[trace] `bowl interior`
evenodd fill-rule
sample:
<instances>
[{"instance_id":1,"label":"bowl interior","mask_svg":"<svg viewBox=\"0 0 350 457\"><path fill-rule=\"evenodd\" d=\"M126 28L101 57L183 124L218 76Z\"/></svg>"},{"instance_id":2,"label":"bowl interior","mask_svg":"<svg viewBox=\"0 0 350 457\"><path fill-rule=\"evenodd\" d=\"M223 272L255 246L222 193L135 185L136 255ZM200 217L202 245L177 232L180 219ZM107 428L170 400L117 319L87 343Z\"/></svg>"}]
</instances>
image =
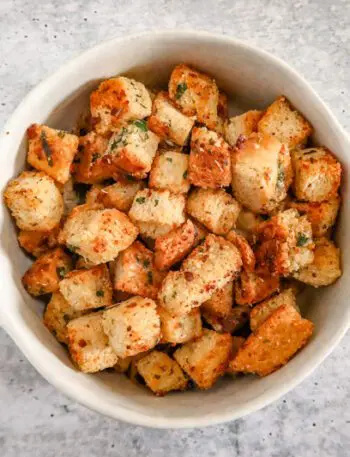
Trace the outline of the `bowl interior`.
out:
<instances>
[{"instance_id":1,"label":"bowl interior","mask_svg":"<svg viewBox=\"0 0 350 457\"><path fill-rule=\"evenodd\" d=\"M6 310L3 316L3 324L23 351L44 376L68 394L91 407L112 416L145 425L168 426L204 425L239 416L267 403L293 386L309 373L325 356L344 332L350 318L347 300L349 293L348 268L349 248L344 236L349 230L348 185L348 141L336 121L304 81L288 68L270 56L240 43L204 34L185 34L167 33L147 35L109 42L84 54L40 86L25 100L9 123L1 139L2 151L0 176L2 188L9 179L18 174L24 166L26 149L25 130L32 122L44 122L53 127L68 129L75 125L88 105L89 94L101 79L122 73L140 80L153 87L165 86L172 68L180 62L186 62L216 77L219 87L230 96L232 114L251 108L263 108L280 94L284 93L315 127L315 142L328 146L344 165L343 202L342 214L338 225L337 240L342 250L344 274L334 286L319 290L308 290L303 297L303 314L315 323L316 329L310 344L284 368L265 378L245 377L237 380L223 379L209 392L193 391L156 398L118 374L104 373L97 375L85 375L74 370L65 351L45 328L41 321L43 306L41 302L31 299L22 288L20 278L31 262L17 245L15 228L5 208L3 212L1 232L1 270L4 280L2 288L6 298Z\"/></svg>"}]
</instances>

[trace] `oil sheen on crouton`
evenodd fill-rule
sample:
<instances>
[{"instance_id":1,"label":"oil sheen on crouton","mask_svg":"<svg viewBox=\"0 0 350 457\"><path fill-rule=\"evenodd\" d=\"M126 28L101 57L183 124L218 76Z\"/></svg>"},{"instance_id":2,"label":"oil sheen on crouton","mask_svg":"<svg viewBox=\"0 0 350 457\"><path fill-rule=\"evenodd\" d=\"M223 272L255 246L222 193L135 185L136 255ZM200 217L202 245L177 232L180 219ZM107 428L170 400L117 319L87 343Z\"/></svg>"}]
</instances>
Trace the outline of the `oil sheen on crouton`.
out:
<instances>
[{"instance_id":1,"label":"oil sheen on crouton","mask_svg":"<svg viewBox=\"0 0 350 457\"><path fill-rule=\"evenodd\" d=\"M226 140L231 146L235 146L238 139L241 135L248 137L252 132L257 132L258 121L259 121L263 113L257 110L252 110L237 116L231 117L225 125L224 130L224 136Z\"/></svg>"},{"instance_id":2,"label":"oil sheen on crouton","mask_svg":"<svg viewBox=\"0 0 350 457\"><path fill-rule=\"evenodd\" d=\"M152 167L149 178L149 188L166 189L173 193L185 193L189 191L190 187L190 183L187 176L188 172L189 155L174 151L165 151L165 152L156 156L152 164Z\"/></svg>"},{"instance_id":3,"label":"oil sheen on crouton","mask_svg":"<svg viewBox=\"0 0 350 457\"><path fill-rule=\"evenodd\" d=\"M181 316L173 316L164 309L159 306L158 311L160 318L161 325L162 343L166 343L179 344L184 343L199 337L202 333L202 324L200 312L198 308L194 309L189 313Z\"/></svg>"}]
</instances>

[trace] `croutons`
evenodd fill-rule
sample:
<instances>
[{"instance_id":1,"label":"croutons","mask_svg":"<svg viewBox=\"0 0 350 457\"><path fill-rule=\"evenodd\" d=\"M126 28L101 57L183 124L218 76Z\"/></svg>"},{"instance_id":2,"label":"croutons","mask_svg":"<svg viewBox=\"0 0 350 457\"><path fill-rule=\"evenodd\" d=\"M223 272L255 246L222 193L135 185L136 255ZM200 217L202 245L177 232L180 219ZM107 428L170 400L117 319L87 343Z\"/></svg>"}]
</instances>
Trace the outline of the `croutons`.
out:
<instances>
[{"instance_id":1,"label":"croutons","mask_svg":"<svg viewBox=\"0 0 350 457\"><path fill-rule=\"evenodd\" d=\"M151 130L164 140L169 140L177 145L182 146L186 143L194 123L194 119L186 116L176 108L166 92L159 92L153 101L152 109L152 113L148 120L148 125Z\"/></svg>"},{"instance_id":2,"label":"croutons","mask_svg":"<svg viewBox=\"0 0 350 457\"><path fill-rule=\"evenodd\" d=\"M129 299L112 308L106 310L103 314L103 329L108 336L110 343L119 357L123 358L143 352L153 348L158 342L160 338L160 319L157 310L156 304L153 300L136 296Z\"/></svg>"},{"instance_id":3,"label":"croutons","mask_svg":"<svg viewBox=\"0 0 350 457\"><path fill-rule=\"evenodd\" d=\"M237 247L240 252L242 259L243 265L243 269L247 272L253 272L255 269L255 256L253 251L251 247L245 238L234 231L230 231L226 237L229 241Z\"/></svg>"},{"instance_id":4,"label":"croutons","mask_svg":"<svg viewBox=\"0 0 350 457\"><path fill-rule=\"evenodd\" d=\"M71 271L59 284L59 288L61 293L71 306L73 309L78 311L104 307L112 305L112 286L107 265L99 265L92 268Z\"/></svg>"},{"instance_id":5,"label":"croutons","mask_svg":"<svg viewBox=\"0 0 350 457\"><path fill-rule=\"evenodd\" d=\"M218 115L217 120L217 124L214 130L218 133L223 134L225 125L228 120L228 98L226 94L222 92L219 92L219 97L218 101L217 114Z\"/></svg>"},{"instance_id":6,"label":"croutons","mask_svg":"<svg viewBox=\"0 0 350 457\"><path fill-rule=\"evenodd\" d=\"M201 305L201 311L204 311L216 316L225 317L229 315L232 309L234 299L233 294L233 282L230 282L213 294L210 299L205 302Z\"/></svg>"},{"instance_id":7,"label":"croutons","mask_svg":"<svg viewBox=\"0 0 350 457\"><path fill-rule=\"evenodd\" d=\"M157 238L155 244L155 249L154 262L156 267L161 270L166 270L176 263L183 259L191 250L194 246L196 239L196 229L192 221L189 218L184 224L172 231L164 235Z\"/></svg>"},{"instance_id":8,"label":"croutons","mask_svg":"<svg viewBox=\"0 0 350 457\"><path fill-rule=\"evenodd\" d=\"M162 343L167 343L178 344L187 342L202 335L202 325L200 312L198 308L194 309L188 314L180 316L173 316L164 309L159 306L158 311L160 316L162 340Z\"/></svg>"},{"instance_id":9,"label":"croutons","mask_svg":"<svg viewBox=\"0 0 350 457\"><path fill-rule=\"evenodd\" d=\"M243 271L239 278L236 280L235 295L235 300L238 305L251 305L263 300L279 290L280 285L279 276L264 275L260 275L255 272L249 272Z\"/></svg>"},{"instance_id":10,"label":"croutons","mask_svg":"<svg viewBox=\"0 0 350 457\"><path fill-rule=\"evenodd\" d=\"M90 95L90 107L95 129L99 134L104 134L110 131L114 131L126 122L132 120L143 119L151 114L152 102L149 93L144 85L140 82L121 76L120 77L108 79L102 82L94 92Z\"/></svg>"},{"instance_id":11,"label":"croutons","mask_svg":"<svg viewBox=\"0 0 350 457\"><path fill-rule=\"evenodd\" d=\"M153 253L149 250L139 241L135 241L132 245L121 253L115 261L113 282L114 288L135 295L156 299L161 283L164 278L165 274L156 269L153 263Z\"/></svg>"},{"instance_id":12,"label":"croutons","mask_svg":"<svg viewBox=\"0 0 350 457\"><path fill-rule=\"evenodd\" d=\"M273 312L258 328L255 332L251 334L240 348L237 354L231 361L229 365L229 371L249 373L254 373L260 376L265 376L271 373L287 363L290 358L307 343L312 334L314 326L309 320L303 319L293 306L287 305L283 305Z\"/></svg>"},{"instance_id":13,"label":"croutons","mask_svg":"<svg viewBox=\"0 0 350 457\"><path fill-rule=\"evenodd\" d=\"M294 273L295 278L302 282L315 287L327 286L334 283L342 274L340 262L340 251L334 244L334 243L326 238L321 238L316 240L315 241L315 246L313 262L305 267Z\"/></svg>"},{"instance_id":14,"label":"croutons","mask_svg":"<svg viewBox=\"0 0 350 457\"><path fill-rule=\"evenodd\" d=\"M82 205L73 209L66 221L59 237L60 243L66 244L71 251L82 256L92 263L95 264L105 263L114 260L120 252L131 245L138 235L138 231L125 214L115 209L105 209L98 207L90 207L87 205Z\"/></svg>"},{"instance_id":15,"label":"croutons","mask_svg":"<svg viewBox=\"0 0 350 457\"><path fill-rule=\"evenodd\" d=\"M234 306L228 315L224 316L217 315L203 309L202 315L205 320L213 329L219 333L233 333L237 331L247 323L249 319L250 310L248 306Z\"/></svg>"},{"instance_id":16,"label":"croutons","mask_svg":"<svg viewBox=\"0 0 350 457\"><path fill-rule=\"evenodd\" d=\"M180 315L187 314L191 309L199 306L206 301L216 292L223 287L237 275L242 265L241 257L237 248L223 238L213 235L208 235L204 243L193 250L191 254L185 259L179 271L169 272L162 284L159 295L159 301L160 305L173 315Z\"/></svg>"},{"instance_id":17,"label":"croutons","mask_svg":"<svg viewBox=\"0 0 350 457\"><path fill-rule=\"evenodd\" d=\"M62 195L56 186L53 179L42 172L37 172L27 171L22 173L16 178L9 182L4 193L5 202L15 220L18 227L23 230L48 231L58 225L62 217L64 208Z\"/></svg>"},{"instance_id":18,"label":"croutons","mask_svg":"<svg viewBox=\"0 0 350 457\"><path fill-rule=\"evenodd\" d=\"M144 379L148 387L157 395L161 396L170 391L177 390L185 390L187 386L188 381L177 362L164 353L159 351L153 351L137 362L137 368L139 373Z\"/></svg>"},{"instance_id":19,"label":"croutons","mask_svg":"<svg viewBox=\"0 0 350 457\"><path fill-rule=\"evenodd\" d=\"M185 197L180 194L172 194L167 190L144 189L138 192L135 197L131 208L129 212L129 216L139 229L141 234L147 237L155 238L166 234L185 222L185 216L184 212L185 206Z\"/></svg>"},{"instance_id":20,"label":"croutons","mask_svg":"<svg viewBox=\"0 0 350 457\"><path fill-rule=\"evenodd\" d=\"M293 184L293 190L295 195L298 199L313 202L319 202L332 199L331 198L336 196L341 182L341 165L333 155L325 148L309 148L311 149L297 150L293 151L292 156L292 160L295 176Z\"/></svg>"},{"instance_id":21,"label":"croutons","mask_svg":"<svg viewBox=\"0 0 350 457\"><path fill-rule=\"evenodd\" d=\"M34 124L27 129L28 141L28 153L27 157L28 163L38 170L43 171L48 175L55 179L58 183L65 184L69 179L71 165L78 148L79 138L75 135L70 134L66 132L50 128L44 125Z\"/></svg>"},{"instance_id":22,"label":"croutons","mask_svg":"<svg viewBox=\"0 0 350 457\"><path fill-rule=\"evenodd\" d=\"M253 241L255 232L259 224L263 221L262 217L245 208L242 208L238 216L236 223L236 230L243 236L250 241Z\"/></svg>"},{"instance_id":23,"label":"croutons","mask_svg":"<svg viewBox=\"0 0 350 457\"><path fill-rule=\"evenodd\" d=\"M224 136L226 140L231 146L235 146L238 139L241 135L245 136L249 136L252 132L257 132L258 123L263 113L257 110L252 110L237 116L231 117L225 125L224 130Z\"/></svg>"},{"instance_id":24,"label":"croutons","mask_svg":"<svg viewBox=\"0 0 350 457\"><path fill-rule=\"evenodd\" d=\"M228 365L232 349L232 339L230 334L220 334L204 328L202 336L192 342L186 343L174 353L174 357L181 367L194 381L200 389L208 389L213 386L220 376L224 374Z\"/></svg>"},{"instance_id":25,"label":"croutons","mask_svg":"<svg viewBox=\"0 0 350 457\"><path fill-rule=\"evenodd\" d=\"M164 153L158 154L153 162L149 180L149 188L166 189L174 193L184 193L188 192L190 188L190 184L187 177L188 169L189 155L174 151L165 151Z\"/></svg>"},{"instance_id":26,"label":"croutons","mask_svg":"<svg viewBox=\"0 0 350 457\"><path fill-rule=\"evenodd\" d=\"M196 186L206 188L217 188L229 186L231 181L231 149L224 139L215 132L209 130L205 127L195 127L192 132L191 141L191 148L189 160L188 176L191 183Z\"/></svg>"},{"instance_id":27,"label":"croutons","mask_svg":"<svg viewBox=\"0 0 350 457\"><path fill-rule=\"evenodd\" d=\"M232 187L234 195L240 203L252 211L258 213L270 213L285 198L292 179L292 170L290 157L287 147L275 138L266 134L254 133L247 138L237 142L232 158Z\"/></svg>"},{"instance_id":28,"label":"croutons","mask_svg":"<svg viewBox=\"0 0 350 457\"><path fill-rule=\"evenodd\" d=\"M109 343L108 338L103 329L102 322L102 313L98 312L74 319L69 322L67 326L68 344L68 348L73 361L82 372L89 373L94 373L114 366L118 361L118 357Z\"/></svg>"},{"instance_id":29,"label":"croutons","mask_svg":"<svg viewBox=\"0 0 350 457\"><path fill-rule=\"evenodd\" d=\"M169 84L169 96L186 116L196 116L197 121L204 124L211 129L215 129L218 121L218 110L219 92L215 80L206 75L195 70L186 65L182 64L175 67L170 77Z\"/></svg>"},{"instance_id":30,"label":"croutons","mask_svg":"<svg viewBox=\"0 0 350 457\"><path fill-rule=\"evenodd\" d=\"M104 137L93 131L79 138L79 143L78 152L73 163L73 174L76 181L88 184L94 184L99 183L113 176L114 171L103 162L102 163L102 158L107 148L109 142L108 137Z\"/></svg>"},{"instance_id":31,"label":"croutons","mask_svg":"<svg viewBox=\"0 0 350 457\"><path fill-rule=\"evenodd\" d=\"M70 256L65 253L60 247L53 250L46 252L37 259L25 273L22 279L23 286L31 295L36 296L54 292L58 290L60 280L72 269L72 262Z\"/></svg>"},{"instance_id":32,"label":"croutons","mask_svg":"<svg viewBox=\"0 0 350 457\"><path fill-rule=\"evenodd\" d=\"M313 130L311 125L298 111L293 108L289 102L284 96L280 96L269 106L258 123L258 131L265 134L273 135L281 142L285 144L290 148L294 148L305 143Z\"/></svg>"},{"instance_id":33,"label":"croutons","mask_svg":"<svg viewBox=\"0 0 350 457\"><path fill-rule=\"evenodd\" d=\"M57 238L59 230L59 225L52 230L44 232L38 231L28 231L22 230L19 232L18 239L20 246L26 251L35 257L38 257L47 251L57 246Z\"/></svg>"},{"instance_id":34,"label":"croutons","mask_svg":"<svg viewBox=\"0 0 350 457\"><path fill-rule=\"evenodd\" d=\"M187 211L192 217L196 219L207 228L214 233L220 235L225 235L234 227L241 208L240 204L230 195L221 189L196 189L191 192L187 201Z\"/></svg>"}]
</instances>

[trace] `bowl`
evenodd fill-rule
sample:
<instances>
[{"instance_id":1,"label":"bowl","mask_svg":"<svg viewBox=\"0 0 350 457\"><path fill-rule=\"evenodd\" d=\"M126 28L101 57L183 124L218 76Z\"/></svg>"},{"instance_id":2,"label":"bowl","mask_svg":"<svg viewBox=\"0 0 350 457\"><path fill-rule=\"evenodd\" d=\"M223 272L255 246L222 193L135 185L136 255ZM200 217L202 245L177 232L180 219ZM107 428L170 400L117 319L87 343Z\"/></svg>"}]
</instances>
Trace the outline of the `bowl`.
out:
<instances>
[{"instance_id":1,"label":"bowl","mask_svg":"<svg viewBox=\"0 0 350 457\"><path fill-rule=\"evenodd\" d=\"M74 369L65 350L42 324L43 303L31 298L21 286L21 277L31 262L18 246L15 228L6 208L2 205L0 217L1 231L0 264L2 305L0 311L0 323L32 364L49 382L74 400L102 414L138 425L161 428L198 427L220 423L241 417L267 405L293 388L309 375L334 348L348 329L350 320L350 307L348 301L350 294L349 267L350 245L346 237L350 231L349 190L348 181L350 141L337 120L306 81L285 63L265 52L233 38L192 31L157 31L108 41L80 55L36 87L22 102L8 121L0 138L0 183L2 190L8 181L24 168L26 148L26 128L33 122L46 123L55 128L70 129L88 105L89 92L103 79L121 73L132 76L150 85L165 85L173 66L181 62L186 62L214 76L220 88L227 92L234 102L231 107L232 113L266 106L278 95L285 94L291 101L311 122L315 128L314 141L327 147L334 152L344 167L344 181L342 186L343 204L336 236L336 240L342 251L343 276L333 286L308 292L304 298L303 314L315 323L315 332L309 344L284 367L263 379L249 376L235 380L223 379L210 391L193 391L157 398L143 388L133 384L123 376L108 372L92 375L83 374Z\"/></svg>"}]
</instances>

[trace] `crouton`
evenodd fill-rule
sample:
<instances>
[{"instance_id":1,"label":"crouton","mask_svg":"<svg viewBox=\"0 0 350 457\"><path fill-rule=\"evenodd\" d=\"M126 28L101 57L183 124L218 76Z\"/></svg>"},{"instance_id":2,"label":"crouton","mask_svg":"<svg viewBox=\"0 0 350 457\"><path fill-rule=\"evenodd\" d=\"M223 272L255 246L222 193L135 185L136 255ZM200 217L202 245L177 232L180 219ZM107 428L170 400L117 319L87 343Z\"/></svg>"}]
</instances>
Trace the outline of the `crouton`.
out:
<instances>
[{"instance_id":1,"label":"crouton","mask_svg":"<svg viewBox=\"0 0 350 457\"><path fill-rule=\"evenodd\" d=\"M128 367L127 375L131 382L132 382L137 385L144 385L144 382L138 371L137 366L137 362L150 353L150 351L144 351L146 352L139 353L134 356L133 356L126 358L126 359L130 360L129 369Z\"/></svg>"},{"instance_id":2,"label":"crouton","mask_svg":"<svg viewBox=\"0 0 350 457\"><path fill-rule=\"evenodd\" d=\"M118 373L127 373L127 372L129 369L132 359L132 357L127 357L123 359L120 358L114 366L114 370Z\"/></svg>"},{"instance_id":3,"label":"crouton","mask_svg":"<svg viewBox=\"0 0 350 457\"><path fill-rule=\"evenodd\" d=\"M67 274L64 279L60 282L59 287L61 293L71 306L73 309L78 311L104 307L112 305L112 286L108 268L105 264L93 267L89 269L74 270Z\"/></svg>"},{"instance_id":4,"label":"crouton","mask_svg":"<svg viewBox=\"0 0 350 457\"><path fill-rule=\"evenodd\" d=\"M54 292L58 290L60 280L72 269L72 262L70 256L65 253L61 248L57 248L46 252L37 259L25 273L22 279L23 286L31 295L36 296Z\"/></svg>"},{"instance_id":5,"label":"crouton","mask_svg":"<svg viewBox=\"0 0 350 457\"><path fill-rule=\"evenodd\" d=\"M238 216L236 223L236 230L243 236L247 239L251 241L254 236L255 232L259 224L263 221L262 217L245 208L241 208L241 210Z\"/></svg>"},{"instance_id":6,"label":"crouton","mask_svg":"<svg viewBox=\"0 0 350 457\"><path fill-rule=\"evenodd\" d=\"M201 312L207 312L215 316L222 317L228 317L232 309L234 299L233 294L233 282L230 282L213 294L210 299L205 302L201 305Z\"/></svg>"},{"instance_id":7,"label":"crouton","mask_svg":"<svg viewBox=\"0 0 350 457\"><path fill-rule=\"evenodd\" d=\"M177 390L185 390L187 386L188 381L177 362L164 353L159 351L153 351L137 362L137 368L139 373L144 379L147 385L156 395L161 396L166 394L167 392Z\"/></svg>"},{"instance_id":8,"label":"crouton","mask_svg":"<svg viewBox=\"0 0 350 457\"><path fill-rule=\"evenodd\" d=\"M234 195L240 203L255 213L270 213L285 198L292 179L292 170L290 156L287 148L274 137L264 134L253 133L247 139L243 139L236 144L232 158L232 187Z\"/></svg>"},{"instance_id":9,"label":"crouton","mask_svg":"<svg viewBox=\"0 0 350 457\"><path fill-rule=\"evenodd\" d=\"M221 333L234 333L240 329L248 322L250 310L248 306L235 306L231 308L230 313L224 316L218 315L206 310L203 310L202 315L205 320L216 332Z\"/></svg>"},{"instance_id":10,"label":"crouton","mask_svg":"<svg viewBox=\"0 0 350 457\"><path fill-rule=\"evenodd\" d=\"M119 77L108 79L103 81L96 90L91 93L90 100L90 107L93 123L96 131L100 134L104 134L110 131L114 131L126 122L132 120L143 119L151 114L152 104L150 95L145 86L140 82L125 77L119 76Z\"/></svg>"},{"instance_id":11,"label":"crouton","mask_svg":"<svg viewBox=\"0 0 350 457\"><path fill-rule=\"evenodd\" d=\"M107 309L103 314L103 328L109 339L111 345L118 356L123 358L137 354L153 348L158 342L160 338L160 321L155 302L151 299L139 297L132 297L115 307Z\"/></svg>"},{"instance_id":12,"label":"crouton","mask_svg":"<svg viewBox=\"0 0 350 457\"><path fill-rule=\"evenodd\" d=\"M298 312L300 312L299 308L296 302L296 298L294 293L292 289L286 289L279 293L263 301L257 305L251 310L250 315L250 327L253 332L278 308L283 305L293 306Z\"/></svg>"},{"instance_id":13,"label":"crouton","mask_svg":"<svg viewBox=\"0 0 350 457\"><path fill-rule=\"evenodd\" d=\"M194 246L196 238L196 229L192 221L188 219L184 224L172 231L164 235L157 238L155 244L155 252L154 261L157 268L161 270L168 270L171 266L180 261L188 254Z\"/></svg>"},{"instance_id":14,"label":"crouton","mask_svg":"<svg viewBox=\"0 0 350 457\"><path fill-rule=\"evenodd\" d=\"M333 242L324 237L315 240L315 248L313 262L305 267L294 273L295 278L302 282L315 287L327 286L334 283L342 274L340 262L340 250L335 246Z\"/></svg>"},{"instance_id":15,"label":"crouton","mask_svg":"<svg viewBox=\"0 0 350 457\"><path fill-rule=\"evenodd\" d=\"M225 125L228 119L228 98L226 94L222 92L219 92L219 96L217 110L217 123L215 129L216 132L223 135L224 131Z\"/></svg>"},{"instance_id":16,"label":"crouton","mask_svg":"<svg viewBox=\"0 0 350 457\"><path fill-rule=\"evenodd\" d=\"M190 376L200 389L208 389L213 386L220 376L224 374L228 365L232 349L232 337L228 334L220 334L212 330L204 329L202 336L195 340L185 344L174 353L174 357L184 371Z\"/></svg>"},{"instance_id":17,"label":"crouton","mask_svg":"<svg viewBox=\"0 0 350 457\"><path fill-rule=\"evenodd\" d=\"M149 250L139 241L135 241L132 245L121 253L115 261L115 266L113 280L113 284L114 288L135 295L156 299L161 283L164 278L165 274L155 268L153 260L153 253Z\"/></svg>"},{"instance_id":18,"label":"crouton","mask_svg":"<svg viewBox=\"0 0 350 457\"><path fill-rule=\"evenodd\" d=\"M47 251L57 246L57 238L59 230L59 225L50 231L30 231L22 230L19 232L18 239L20 246L26 251L35 257L38 257Z\"/></svg>"},{"instance_id":19,"label":"crouton","mask_svg":"<svg viewBox=\"0 0 350 457\"><path fill-rule=\"evenodd\" d=\"M189 313L191 309L199 306L210 298L216 292L232 280L239 272L242 265L241 257L237 248L223 238L213 235L208 235L204 243L193 250L191 254L183 261L180 271L169 272L162 284L159 295L159 299L160 305L173 315L181 315Z\"/></svg>"},{"instance_id":20,"label":"crouton","mask_svg":"<svg viewBox=\"0 0 350 457\"><path fill-rule=\"evenodd\" d=\"M129 212L129 216L134 223L138 226L141 234L147 237L154 238L164 235L179 226L185 222L185 216L184 212L185 206L185 196L178 194L172 194L167 190L144 189L138 192L135 197L131 208Z\"/></svg>"},{"instance_id":21,"label":"crouton","mask_svg":"<svg viewBox=\"0 0 350 457\"><path fill-rule=\"evenodd\" d=\"M258 131L265 134L273 135L281 142L285 144L290 148L295 148L296 146L304 144L312 133L313 129L311 125L298 111L293 108L288 100L284 96L280 96L269 106L261 118L258 123Z\"/></svg>"},{"instance_id":22,"label":"crouton","mask_svg":"<svg viewBox=\"0 0 350 457\"><path fill-rule=\"evenodd\" d=\"M255 256L253 251L249 244L245 238L234 231L230 231L226 237L229 241L237 247L240 252L242 259L243 265L243 269L247 272L253 272L255 269Z\"/></svg>"},{"instance_id":23,"label":"crouton","mask_svg":"<svg viewBox=\"0 0 350 457\"><path fill-rule=\"evenodd\" d=\"M177 145L182 146L186 143L194 123L194 119L186 116L176 108L166 92L159 92L154 99L152 107L152 113L148 120L148 128L164 140L169 140Z\"/></svg>"},{"instance_id":24,"label":"crouton","mask_svg":"<svg viewBox=\"0 0 350 457\"><path fill-rule=\"evenodd\" d=\"M257 110L251 110L239 115L230 118L228 122L225 124L224 131L224 135L225 139L231 146L235 146L238 139L241 135L245 136L249 136L252 132L257 132L258 123L263 113Z\"/></svg>"},{"instance_id":25,"label":"crouton","mask_svg":"<svg viewBox=\"0 0 350 457\"><path fill-rule=\"evenodd\" d=\"M297 150L293 151L292 156L292 160L295 176L293 186L293 190L297 199L313 202L319 202L329 200L333 197L336 197L341 181L342 170L341 165L333 155L325 148L309 148L311 149Z\"/></svg>"},{"instance_id":26,"label":"crouton","mask_svg":"<svg viewBox=\"0 0 350 457\"><path fill-rule=\"evenodd\" d=\"M92 263L95 264L105 263L114 260L120 252L131 245L138 235L138 231L125 214L115 209L92 208L86 205L82 205L73 209L66 221L59 237L60 243L65 244L71 251L80 255Z\"/></svg>"},{"instance_id":27,"label":"crouton","mask_svg":"<svg viewBox=\"0 0 350 457\"><path fill-rule=\"evenodd\" d=\"M236 280L235 295L235 300L238 305L252 305L261 301L278 291L280 287L280 282L278 276L264 275L260 275L255 272L249 272L243 271L239 278Z\"/></svg>"},{"instance_id":28,"label":"crouton","mask_svg":"<svg viewBox=\"0 0 350 457\"><path fill-rule=\"evenodd\" d=\"M75 135L70 134L66 132L50 128L44 125L34 124L27 129L28 141L28 152L27 157L28 163L38 170L44 172L61 184L65 184L69 179L71 165L78 148L79 138Z\"/></svg>"},{"instance_id":29,"label":"crouton","mask_svg":"<svg viewBox=\"0 0 350 457\"><path fill-rule=\"evenodd\" d=\"M219 92L215 80L203 73L197 71L184 64L182 64L175 67L170 77L169 84L169 96L186 116L196 116L197 121L204 124L211 129L215 129L218 121L218 110Z\"/></svg>"},{"instance_id":30,"label":"crouton","mask_svg":"<svg viewBox=\"0 0 350 457\"><path fill-rule=\"evenodd\" d=\"M22 173L15 179L9 182L4 193L5 204L9 207L18 227L23 230L48 231L58 225L62 217L64 208L62 195L56 186L52 178L41 172L37 172L27 171Z\"/></svg>"},{"instance_id":31,"label":"crouton","mask_svg":"<svg viewBox=\"0 0 350 457\"><path fill-rule=\"evenodd\" d=\"M196 186L206 188L217 188L229 186L231 181L231 149L224 139L215 132L209 130L205 127L195 127L192 132L191 141L191 146L188 170L188 177L190 182Z\"/></svg>"},{"instance_id":32,"label":"crouton","mask_svg":"<svg viewBox=\"0 0 350 457\"><path fill-rule=\"evenodd\" d=\"M212 232L219 235L225 235L234 227L241 208L240 204L230 195L221 189L196 189L190 193L187 202L187 211L189 215L196 219Z\"/></svg>"},{"instance_id":33,"label":"crouton","mask_svg":"<svg viewBox=\"0 0 350 457\"><path fill-rule=\"evenodd\" d=\"M200 244L204 241L209 232L204 226L194 219L191 219L195 229L195 236L194 247L198 246Z\"/></svg>"},{"instance_id":34,"label":"crouton","mask_svg":"<svg viewBox=\"0 0 350 457\"><path fill-rule=\"evenodd\" d=\"M337 195L329 200L317 203L308 202L292 201L287 204L288 207L296 209L301 215L306 215L312 226L312 232L314 237L320 237L325 236L334 225L335 223L340 205L340 197Z\"/></svg>"},{"instance_id":35,"label":"crouton","mask_svg":"<svg viewBox=\"0 0 350 457\"><path fill-rule=\"evenodd\" d=\"M251 334L240 348L237 354L231 361L229 365L229 369L235 372L254 373L260 376L266 376L284 365L307 343L313 332L314 325L310 321L303 319L293 306L289 305L283 305L274 311L258 328L255 332Z\"/></svg>"},{"instance_id":36,"label":"crouton","mask_svg":"<svg viewBox=\"0 0 350 457\"><path fill-rule=\"evenodd\" d=\"M184 193L188 192L190 188L190 184L187 177L188 169L189 155L174 151L167 151L162 154L158 154L153 162L149 180L149 188L166 189L174 193Z\"/></svg>"},{"instance_id":37,"label":"crouton","mask_svg":"<svg viewBox=\"0 0 350 457\"><path fill-rule=\"evenodd\" d=\"M164 309L159 306L158 311L160 316L162 340L161 343L167 343L178 344L187 342L202 335L202 328L201 315L199 309L194 309L188 314L181 316L173 316Z\"/></svg>"},{"instance_id":38,"label":"crouton","mask_svg":"<svg viewBox=\"0 0 350 457\"><path fill-rule=\"evenodd\" d=\"M108 338L103 329L102 322L102 312L96 312L71 320L67 325L68 347L72 360L80 370L86 373L94 373L114 366L118 361L118 357L109 343Z\"/></svg>"},{"instance_id":39,"label":"crouton","mask_svg":"<svg viewBox=\"0 0 350 457\"><path fill-rule=\"evenodd\" d=\"M80 186L85 187L83 184L78 184L75 186L72 177L64 184L62 193L64 204L64 216L67 216L72 210L75 207L82 203L85 199L84 193L80 191Z\"/></svg>"}]
</instances>

